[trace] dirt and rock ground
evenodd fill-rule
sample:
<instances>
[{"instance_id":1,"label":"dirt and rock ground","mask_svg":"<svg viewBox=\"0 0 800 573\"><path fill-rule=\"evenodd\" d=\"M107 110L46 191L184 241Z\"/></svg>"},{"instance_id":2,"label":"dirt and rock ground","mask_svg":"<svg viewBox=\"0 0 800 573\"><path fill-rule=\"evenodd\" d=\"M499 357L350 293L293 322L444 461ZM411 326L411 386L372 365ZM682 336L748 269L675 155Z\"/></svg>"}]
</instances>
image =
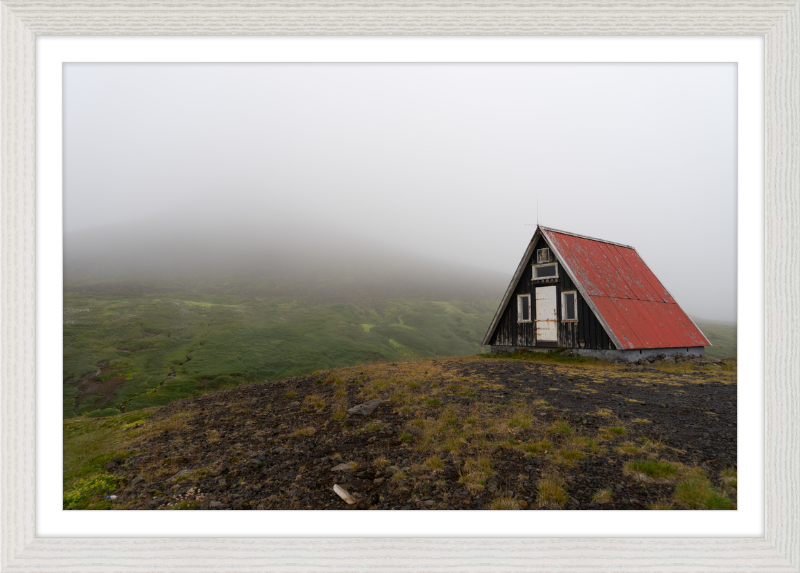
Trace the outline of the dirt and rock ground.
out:
<instances>
[{"instance_id":1,"label":"dirt and rock ground","mask_svg":"<svg viewBox=\"0 0 800 573\"><path fill-rule=\"evenodd\" d=\"M693 509L734 509L736 500L736 360L659 361L630 366L585 359L531 355L506 358L477 357L363 365L245 386L172 403L127 429L131 447L105 469L122 484L114 493L114 509ZM347 411L365 402L375 406L361 413Z\"/></svg>"}]
</instances>

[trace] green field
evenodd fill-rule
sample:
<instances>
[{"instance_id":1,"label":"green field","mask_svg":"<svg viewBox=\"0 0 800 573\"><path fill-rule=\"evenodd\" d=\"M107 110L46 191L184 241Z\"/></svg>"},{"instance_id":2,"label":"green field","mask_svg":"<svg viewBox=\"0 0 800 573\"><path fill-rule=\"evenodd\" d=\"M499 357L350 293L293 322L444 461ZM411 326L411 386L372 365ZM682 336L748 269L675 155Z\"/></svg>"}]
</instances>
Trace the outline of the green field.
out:
<instances>
[{"instance_id":1,"label":"green field","mask_svg":"<svg viewBox=\"0 0 800 573\"><path fill-rule=\"evenodd\" d=\"M63 415L65 419L80 416L95 417L162 405L176 399L232 387L240 384L305 374L318 370L375 361L474 355L485 349L478 345L494 312L496 301L434 301L406 298L356 303L319 304L283 298L261 298L203 294L160 294L132 296L64 293ZM736 356L736 325L698 320L698 325L713 343L706 351L709 357ZM100 375L86 380L100 368Z\"/></svg>"},{"instance_id":2,"label":"green field","mask_svg":"<svg viewBox=\"0 0 800 573\"><path fill-rule=\"evenodd\" d=\"M316 370L375 361L477 354L481 349L479 343L495 309L496 301L430 301L414 299L396 299L361 304L349 303L316 305L285 299L262 299L220 295L186 294L123 296L66 293L64 297L64 418L105 415L166 404L172 400L247 383L305 374ZM102 366L101 375L82 383L81 378L96 372Z\"/></svg>"},{"instance_id":3,"label":"green field","mask_svg":"<svg viewBox=\"0 0 800 573\"><path fill-rule=\"evenodd\" d=\"M714 358L737 357L737 323L707 321L702 319L692 319L711 342L713 346L706 348L706 356Z\"/></svg>"}]
</instances>

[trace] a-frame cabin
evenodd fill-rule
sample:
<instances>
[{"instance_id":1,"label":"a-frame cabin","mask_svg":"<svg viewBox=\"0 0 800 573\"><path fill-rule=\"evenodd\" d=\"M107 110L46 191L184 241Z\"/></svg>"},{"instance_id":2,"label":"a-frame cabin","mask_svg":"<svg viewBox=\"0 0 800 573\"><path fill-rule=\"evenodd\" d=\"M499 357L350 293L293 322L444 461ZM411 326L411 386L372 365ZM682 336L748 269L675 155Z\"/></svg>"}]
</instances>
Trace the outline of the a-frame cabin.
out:
<instances>
[{"instance_id":1,"label":"a-frame cabin","mask_svg":"<svg viewBox=\"0 0 800 573\"><path fill-rule=\"evenodd\" d=\"M510 352L517 349L545 349L568 348L581 355L633 361L662 354L703 356L710 343L696 325L685 313L641 258L633 247L538 226L505 294L482 343L491 347L493 353Z\"/></svg>"}]
</instances>

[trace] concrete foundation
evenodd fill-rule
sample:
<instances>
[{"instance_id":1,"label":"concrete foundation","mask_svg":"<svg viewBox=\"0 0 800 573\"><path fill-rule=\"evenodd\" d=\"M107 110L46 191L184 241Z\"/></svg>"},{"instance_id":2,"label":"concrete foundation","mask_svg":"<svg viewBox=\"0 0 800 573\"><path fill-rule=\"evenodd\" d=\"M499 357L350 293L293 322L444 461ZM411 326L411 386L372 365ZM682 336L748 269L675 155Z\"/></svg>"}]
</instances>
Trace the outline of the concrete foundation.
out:
<instances>
[{"instance_id":1,"label":"concrete foundation","mask_svg":"<svg viewBox=\"0 0 800 573\"><path fill-rule=\"evenodd\" d=\"M682 356L701 357L705 356L705 347L691 347L621 350L603 349L584 349L580 348L566 349L505 346L491 346L491 354L498 354L509 353L519 350L534 352L570 351L575 355L596 358L610 361L621 360L628 362L634 362L652 357L656 358L660 356L670 358L678 355Z\"/></svg>"}]
</instances>

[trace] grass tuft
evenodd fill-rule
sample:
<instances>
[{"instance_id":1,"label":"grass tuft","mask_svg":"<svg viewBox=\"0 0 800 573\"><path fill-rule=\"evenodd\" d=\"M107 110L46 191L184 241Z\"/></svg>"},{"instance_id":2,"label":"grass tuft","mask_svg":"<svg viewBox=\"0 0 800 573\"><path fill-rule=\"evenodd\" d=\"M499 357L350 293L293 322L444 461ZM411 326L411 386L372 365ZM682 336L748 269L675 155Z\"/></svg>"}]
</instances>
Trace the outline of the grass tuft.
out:
<instances>
[{"instance_id":1,"label":"grass tuft","mask_svg":"<svg viewBox=\"0 0 800 573\"><path fill-rule=\"evenodd\" d=\"M536 439L524 443L520 446L523 451L530 456L532 456L547 453L553 449L553 443L547 439Z\"/></svg>"},{"instance_id":2,"label":"grass tuft","mask_svg":"<svg viewBox=\"0 0 800 573\"><path fill-rule=\"evenodd\" d=\"M573 428L564 422L559 421L554 423L548 428L548 432L557 435L568 435L573 433Z\"/></svg>"},{"instance_id":3,"label":"grass tuft","mask_svg":"<svg viewBox=\"0 0 800 573\"><path fill-rule=\"evenodd\" d=\"M490 505L490 509L495 510L519 510L520 506L518 502L513 497L507 496L502 496L493 500Z\"/></svg>"},{"instance_id":4,"label":"grass tuft","mask_svg":"<svg viewBox=\"0 0 800 573\"><path fill-rule=\"evenodd\" d=\"M470 493L475 494L483 489L489 477L494 473L491 466L491 462L488 457L481 457L479 458L470 458L465 461L463 469L459 478L459 482L464 484Z\"/></svg>"},{"instance_id":5,"label":"grass tuft","mask_svg":"<svg viewBox=\"0 0 800 573\"><path fill-rule=\"evenodd\" d=\"M678 475L680 468L671 462L659 460L647 460L641 459L632 461L626 463L624 471L627 475L630 475L643 482L669 483L673 483Z\"/></svg>"},{"instance_id":6,"label":"grass tuft","mask_svg":"<svg viewBox=\"0 0 800 573\"><path fill-rule=\"evenodd\" d=\"M537 486L537 504L544 509L563 509L569 498L565 488L565 481L559 474L551 473L538 481Z\"/></svg>"},{"instance_id":7,"label":"grass tuft","mask_svg":"<svg viewBox=\"0 0 800 573\"><path fill-rule=\"evenodd\" d=\"M288 436L292 438L302 437L306 437L314 435L316 433L316 429L313 427L306 427L295 430Z\"/></svg>"},{"instance_id":8,"label":"grass tuft","mask_svg":"<svg viewBox=\"0 0 800 573\"><path fill-rule=\"evenodd\" d=\"M610 489L604 489L595 493L592 498L592 503L599 504L603 504L608 503L612 501L612 493Z\"/></svg>"},{"instance_id":9,"label":"grass tuft","mask_svg":"<svg viewBox=\"0 0 800 573\"><path fill-rule=\"evenodd\" d=\"M423 465L426 468L434 472L440 472L444 470L444 463L440 457L436 456L429 456L425 461Z\"/></svg>"}]
</instances>

